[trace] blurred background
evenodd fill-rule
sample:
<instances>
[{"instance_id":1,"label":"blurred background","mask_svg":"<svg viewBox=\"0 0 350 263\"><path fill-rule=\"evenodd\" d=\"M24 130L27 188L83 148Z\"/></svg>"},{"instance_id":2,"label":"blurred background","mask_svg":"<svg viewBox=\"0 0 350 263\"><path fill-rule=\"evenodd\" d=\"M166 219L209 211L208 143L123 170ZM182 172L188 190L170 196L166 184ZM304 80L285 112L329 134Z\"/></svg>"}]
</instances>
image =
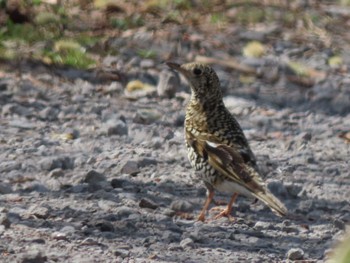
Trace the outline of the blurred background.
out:
<instances>
[{"instance_id":1,"label":"blurred background","mask_svg":"<svg viewBox=\"0 0 350 263\"><path fill-rule=\"evenodd\" d=\"M275 106L290 105L344 115L349 112L350 91L342 86L347 86L350 80L347 76L350 59L349 45L350 31L350 1L344 0L325 1L305 0L285 1L281 0L245 1L154 0L144 1L79 0L75 1L51 0L0 0L0 59L3 66L8 66L8 61L17 68L27 61L55 66L97 71L102 74L91 77L95 80L120 80L125 86L129 80L149 73L151 77L141 78L141 82L156 85L158 73L148 69L159 68L162 62L169 60L183 62L196 60L224 67L225 71L219 73L223 86L236 95L255 99L257 95L266 102ZM271 95L277 91L281 96L271 100ZM325 80L330 74L333 78L330 83ZM139 66L145 70L140 73ZM80 71L76 77L83 75ZM129 75L124 74L127 70Z\"/></svg>"}]
</instances>

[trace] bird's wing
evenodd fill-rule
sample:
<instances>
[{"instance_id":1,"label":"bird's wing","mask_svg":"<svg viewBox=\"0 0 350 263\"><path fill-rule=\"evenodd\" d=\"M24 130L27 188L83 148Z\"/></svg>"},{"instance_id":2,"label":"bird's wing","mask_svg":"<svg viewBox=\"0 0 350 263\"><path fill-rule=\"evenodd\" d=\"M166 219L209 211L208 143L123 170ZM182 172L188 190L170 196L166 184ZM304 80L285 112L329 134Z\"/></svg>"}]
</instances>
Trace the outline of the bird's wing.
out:
<instances>
[{"instance_id":1,"label":"bird's wing","mask_svg":"<svg viewBox=\"0 0 350 263\"><path fill-rule=\"evenodd\" d=\"M191 147L216 170L234 182L240 185L252 193L252 195L259 199L269 206L274 213L280 216L286 215L287 210L283 204L269 191L260 177L259 173L248 163L245 162L239 150L219 142L221 141L213 135L203 134L196 136L189 132L186 132L186 138Z\"/></svg>"},{"instance_id":2,"label":"bird's wing","mask_svg":"<svg viewBox=\"0 0 350 263\"><path fill-rule=\"evenodd\" d=\"M219 139L213 135L209 134L204 134L197 136L193 136L191 133L187 132L187 140L193 148L202 158L206 159L211 166L222 174L238 184L246 188L253 193L257 192L264 191L263 183L256 171L245 162L240 150L234 148L221 143Z\"/></svg>"}]
</instances>

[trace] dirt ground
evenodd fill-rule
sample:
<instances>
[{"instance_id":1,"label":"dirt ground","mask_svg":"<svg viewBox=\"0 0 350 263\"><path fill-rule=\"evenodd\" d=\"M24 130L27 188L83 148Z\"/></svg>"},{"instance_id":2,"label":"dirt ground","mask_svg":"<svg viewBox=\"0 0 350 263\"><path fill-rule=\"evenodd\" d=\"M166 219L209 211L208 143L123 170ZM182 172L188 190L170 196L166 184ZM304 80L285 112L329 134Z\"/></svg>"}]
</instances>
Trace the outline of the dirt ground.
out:
<instances>
[{"instance_id":1,"label":"dirt ground","mask_svg":"<svg viewBox=\"0 0 350 263\"><path fill-rule=\"evenodd\" d=\"M167 26L163 31L156 34L146 29L110 38L109 47L119 50L119 55L103 57L100 70L76 70L71 68L48 66L36 61L1 62L0 77L0 262L7 262L276 262L303 260L307 262L325 262L334 244L343 236L350 221L350 174L349 170L350 136L350 96L349 53L342 51L343 66L336 69L327 64L327 49L314 50L310 45L269 38L269 53L261 58L248 58L238 55L245 43L261 35L245 35L240 31L220 31L208 34L193 27ZM277 217L263 205L239 196L233 212L237 220L233 223L225 218L213 220L215 212L210 210L207 222L203 223L195 220L205 200L205 187L195 176L188 161L183 137L183 124L186 105L190 95L186 82L162 63L165 58L181 63L204 59L217 58L213 65L221 81L226 105L239 121L256 155L269 187L286 205L291 215L285 218ZM299 60L315 70L306 76L293 73L285 62L286 57ZM141 58L136 51L140 46L159 51L163 56L156 58ZM217 193L216 199L228 201L230 197ZM249 74L239 65L253 68L254 72ZM193 37L189 40L184 39L184 33Z\"/></svg>"}]
</instances>

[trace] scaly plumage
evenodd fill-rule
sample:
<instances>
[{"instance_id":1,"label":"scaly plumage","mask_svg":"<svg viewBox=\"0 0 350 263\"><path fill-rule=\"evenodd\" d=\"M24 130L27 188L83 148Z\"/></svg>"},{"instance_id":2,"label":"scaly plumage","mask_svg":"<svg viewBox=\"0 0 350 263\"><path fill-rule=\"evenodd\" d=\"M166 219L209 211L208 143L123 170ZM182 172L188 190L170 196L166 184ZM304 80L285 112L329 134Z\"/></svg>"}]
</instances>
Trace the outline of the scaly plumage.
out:
<instances>
[{"instance_id":1,"label":"scaly plumage","mask_svg":"<svg viewBox=\"0 0 350 263\"><path fill-rule=\"evenodd\" d=\"M206 212L214 196L214 190L231 193L232 197L226 209L219 214L216 218L223 216L230 216L232 207L238 194L257 198L263 202L276 214L280 216L286 215L287 211L285 207L267 188L260 176L255 157L241 128L236 120L225 107L220 87L220 82L215 72L210 66L197 63L190 63L181 65L169 62L166 64L171 68L181 73L187 80L191 88L192 95L186 111L185 126L185 136L189 159L192 165L205 184L208 190L208 197L200 214L198 220L204 221Z\"/></svg>"}]
</instances>

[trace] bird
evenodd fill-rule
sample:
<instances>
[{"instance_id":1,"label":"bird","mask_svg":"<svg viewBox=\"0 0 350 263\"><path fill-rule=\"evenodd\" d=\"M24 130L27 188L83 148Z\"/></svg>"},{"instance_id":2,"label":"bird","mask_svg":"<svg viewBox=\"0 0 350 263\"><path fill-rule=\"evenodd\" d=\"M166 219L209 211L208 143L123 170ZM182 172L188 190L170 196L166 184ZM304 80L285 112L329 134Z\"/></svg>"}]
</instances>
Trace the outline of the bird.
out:
<instances>
[{"instance_id":1,"label":"bird","mask_svg":"<svg viewBox=\"0 0 350 263\"><path fill-rule=\"evenodd\" d=\"M184 64L179 64L172 62L166 62L167 66L172 69L183 75L189 84L191 91L191 97L186 109L185 120L185 139L189 160L196 173L203 182L207 190L207 198L197 220L205 222L206 213L214 197L215 191L231 194L231 198L226 208L216 215L214 219L225 217L235 220L231 215L233 205L236 199L239 194L262 201L266 205L278 216L284 216L288 213L284 204L270 192L263 180L257 162L256 158L250 147L244 132L235 118L225 106L218 76L212 67L206 64L193 62Z\"/></svg>"}]
</instances>

